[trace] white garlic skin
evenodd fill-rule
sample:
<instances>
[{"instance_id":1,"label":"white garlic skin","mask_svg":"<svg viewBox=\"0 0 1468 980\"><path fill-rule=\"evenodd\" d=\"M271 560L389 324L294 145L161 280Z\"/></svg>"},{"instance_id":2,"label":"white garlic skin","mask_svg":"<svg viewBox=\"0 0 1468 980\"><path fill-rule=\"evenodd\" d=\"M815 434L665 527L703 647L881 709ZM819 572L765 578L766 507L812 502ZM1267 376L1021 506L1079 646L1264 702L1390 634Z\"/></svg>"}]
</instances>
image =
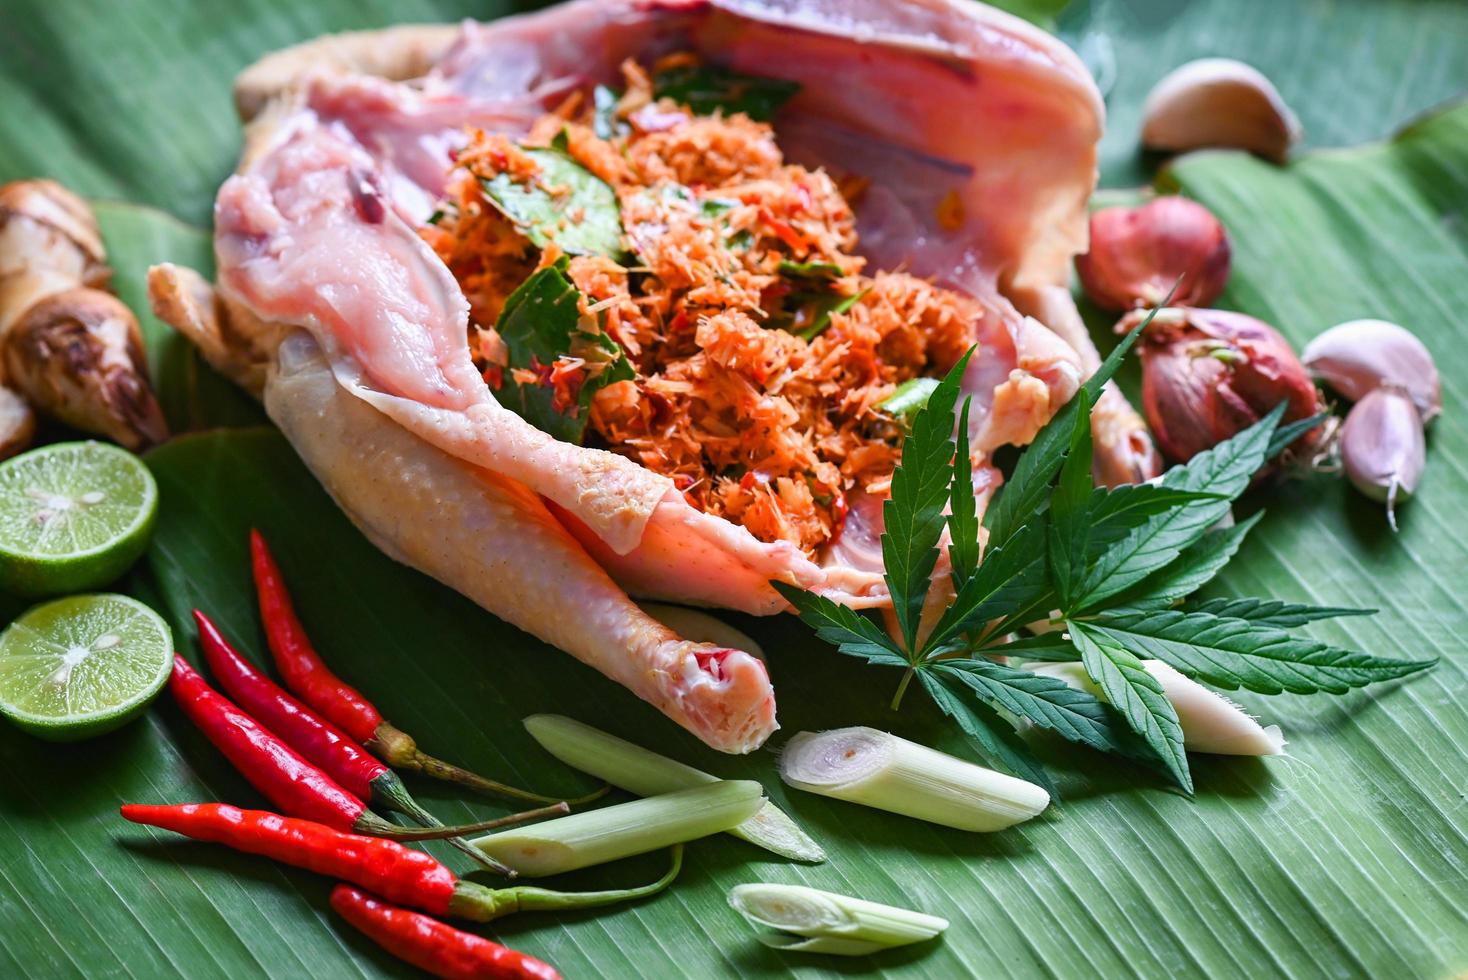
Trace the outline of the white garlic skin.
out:
<instances>
[{"instance_id":1,"label":"white garlic skin","mask_svg":"<svg viewBox=\"0 0 1468 980\"><path fill-rule=\"evenodd\" d=\"M1314 376L1351 401L1359 401L1373 389L1386 385L1397 385L1409 394L1425 424L1441 413L1441 390L1439 374L1430 352L1414 334L1397 324L1375 319L1359 319L1340 324L1321 333L1304 348L1302 360Z\"/></svg>"},{"instance_id":2,"label":"white garlic skin","mask_svg":"<svg viewBox=\"0 0 1468 980\"><path fill-rule=\"evenodd\" d=\"M1422 419L1411 397L1402 388L1385 386L1371 390L1351 408L1340 431L1340 452L1345 471L1352 484L1368 498L1386 504L1389 523L1396 530L1395 506L1411 498L1416 492L1425 468L1425 438Z\"/></svg>"},{"instance_id":3,"label":"white garlic skin","mask_svg":"<svg viewBox=\"0 0 1468 980\"><path fill-rule=\"evenodd\" d=\"M1301 133L1300 123L1269 79L1253 67L1233 59L1205 58L1186 63L1165 76L1150 92L1145 103L1142 142L1151 149L1179 152L1214 147L1243 149L1275 162L1283 162Z\"/></svg>"},{"instance_id":4,"label":"white garlic skin","mask_svg":"<svg viewBox=\"0 0 1468 980\"><path fill-rule=\"evenodd\" d=\"M1283 755L1285 742L1281 729L1277 725L1262 726L1239 706L1221 695L1185 676L1164 662L1156 660L1143 660L1143 667L1160 682L1164 693L1177 712L1187 750L1211 754L1246 756ZM1104 697L1079 663L1037 664L1032 670L1061 680L1073 687Z\"/></svg>"}]
</instances>

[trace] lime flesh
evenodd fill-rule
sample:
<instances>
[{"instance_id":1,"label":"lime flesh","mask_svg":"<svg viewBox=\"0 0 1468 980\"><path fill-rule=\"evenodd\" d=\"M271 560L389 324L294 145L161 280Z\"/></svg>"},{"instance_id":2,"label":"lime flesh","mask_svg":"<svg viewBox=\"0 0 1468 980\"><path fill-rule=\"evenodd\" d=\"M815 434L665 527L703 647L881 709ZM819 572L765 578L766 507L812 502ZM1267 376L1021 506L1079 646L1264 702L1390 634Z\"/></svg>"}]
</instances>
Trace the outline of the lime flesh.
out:
<instances>
[{"instance_id":1,"label":"lime flesh","mask_svg":"<svg viewBox=\"0 0 1468 980\"><path fill-rule=\"evenodd\" d=\"M139 458L119 447L88 441L56 444L38 448L0 464L0 588L19 595L39 596L96 589L115 580L140 557L147 545L157 512L157 487L150 472Z\"/></svg>"},{"instance_id":2,"label":"lime flesh","mask_svg":"<svg viewBox=\"0 0 1468 980\"><path fill-rule=\"evenodd\" d=\"M173 646L170 628L158 614L138 601L121 595L94 594L69 597L39 605L22 614L0 636L0 714L31 734L56 741L72 741L108 732L139 715L167 681L173 661Z\"/></svg>"}]
</instances>

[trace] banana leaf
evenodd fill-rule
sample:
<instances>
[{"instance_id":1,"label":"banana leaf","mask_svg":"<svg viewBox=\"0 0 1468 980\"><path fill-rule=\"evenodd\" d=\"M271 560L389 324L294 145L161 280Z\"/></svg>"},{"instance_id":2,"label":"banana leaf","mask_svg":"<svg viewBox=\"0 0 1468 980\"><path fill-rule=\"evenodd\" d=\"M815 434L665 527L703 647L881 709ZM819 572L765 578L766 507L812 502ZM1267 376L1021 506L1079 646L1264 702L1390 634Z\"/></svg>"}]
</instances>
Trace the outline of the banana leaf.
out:
<instances>
[{"instance_id":1,"label":"banana leaf","mask_svg":"<svg viewBox=\"0 0 1468 980\"><path fill-rule=\"evenodd\" d=\"M246 566L249 527L268 533L324 655L433 753L538 791L576 793L592 786L537 748L518 723L533 711L562 711L721 775L756 779L830 851L825 865L792 866L727 835L690 846L685 874L669 893L631 906L563 916L524 914L482 931L554 963L568 976L784 976L876 971L899 976L1456 976L1468 969L1468 827L1462 818L1468 695L1462 647L1468 544L1455 529L1468 499L1463 395L1468 349L1460 340L1468 291L1468 106L1416 120L1388 142L1306 155L1282 169L1233 153L1196 154L1172 163L1157 178L1214 208L1234 238L1236 271L1222 303L1270 320L1298 343L1340 319L1374 315L1410 325L1432 347L1445 380L1445 412L1431 431L1429 474L1394 536L1376 508L1330 477L1271 487L1246 501L1269 512L1212 592L1380 608L1380 615L1315 625L1314 636L1384 655L1443 657L1432 674L1343 698L1244 697L1248 709L1286 729L1290 756L1266 761L1195 757L1196 799L1181 797L1149 772L1041 738L1036 747L1059 773L1064 802L1040 819L996 835L967 835L784 789L771 748L740 759L712 753L611 682L379 554L342 516L259 412L145 315L161 395L176 430L193 430L150 456L163 495L160 528L147 560L121 586L164 611L186 656L198 653L188 611L202 607L255 658L265 653ZM124 824L115 812L121 801L261 800L165 699L137 723L90 744L55 747L0 728L0 977L341 976L411 975L327 911L328 879ZM260 52L332 29L505 12L507 4L250 0L216 3L10 0L0 29L0 178L53 174L110 201L99 209L122 295L142 312L142 270L165 257L208 269L208 202L238 147L227 91L233 72ZM1352 4L1203 2L1181 6L1098 0L1061 11L1058 26L1074 41L1106 35L1116 63L1105 157L1108 180L1132 183L1154 162L1135 155L1137 107L1150 82L1179 61L1215 50L1249 57L1275 77L1321 147L1378 139L1468 85L1468 10L1459 4L1365 0ZM954 923L942 940L851 961L769 951L724 901L732 884L761 880L802 883L939 913ZM768 650L785 732L868 723L967 756L967 743L913 698L895 715L873 669L830 652L793 620L732 617ZM568 888L639 882L660 874L663 857L654 855L556 880ZM504 811L415 780L412 789L446 820Z\"/></svg>"}]
</instances>

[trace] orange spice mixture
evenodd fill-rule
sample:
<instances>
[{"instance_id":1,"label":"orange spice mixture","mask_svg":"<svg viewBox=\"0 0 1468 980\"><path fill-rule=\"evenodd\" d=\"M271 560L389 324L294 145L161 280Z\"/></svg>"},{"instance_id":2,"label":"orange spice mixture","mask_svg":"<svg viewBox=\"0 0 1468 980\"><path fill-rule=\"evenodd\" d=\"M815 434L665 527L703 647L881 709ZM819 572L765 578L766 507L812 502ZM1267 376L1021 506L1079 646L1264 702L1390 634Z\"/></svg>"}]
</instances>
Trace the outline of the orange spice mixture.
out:
<instances>
[{"instance_id":1,"label":"orange spice mixture","mask_svg":"<svg viewBox=\"0 0 1468 980\"><path fill-rule=\"evenodd\" d=\"M570 156L615 189L629 257L574 256L566 273L579 291L582 319L617 341L635 370L635 378L606 385L591 400L587 440L670 477L694 506L742 525L763 541L788 540L812 555L838 533L852 489L883 490L898 459L901 429L875 406L906 379L945 372L971 344L982 311L973 300L901 272L866 273L856 249L853 211L843 189L827 172L786 164L771 127L741 114L698 115L668 99L655 100L647 73L630 63L610 139L596 136L591 108L578 96L540 120L521 146L547 146L562 133ZM442 217L422 232L459 281L471 305L471 346L488 382L497 388L509 367L521 381L530 373L507 364L507 350L492 328L509 294L537 269L561 258L555 245L539 250L486 198L480 182L502 174L533 182L539 166L508 138L474 131ZM596 367L570 354L551 366L537 366L545 383L557 385L557 405L575 406L575 394Z\"/></svg>"}]
</instances>

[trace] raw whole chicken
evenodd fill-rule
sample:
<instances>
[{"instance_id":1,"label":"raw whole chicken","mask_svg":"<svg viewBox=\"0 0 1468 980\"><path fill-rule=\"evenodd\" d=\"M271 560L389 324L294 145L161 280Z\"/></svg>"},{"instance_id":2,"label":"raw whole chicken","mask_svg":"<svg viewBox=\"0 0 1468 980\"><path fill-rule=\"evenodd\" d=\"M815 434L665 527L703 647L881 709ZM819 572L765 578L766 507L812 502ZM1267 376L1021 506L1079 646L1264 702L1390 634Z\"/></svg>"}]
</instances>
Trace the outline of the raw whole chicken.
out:
<instances>
[{"instance_id":1,"label":"raw whole chicken","mask_svg":"<svg viewBox=\"0 0 1468 980\"><path fill-rule=\"evenodd\" d=\"M855 607L882 607L880 502L855 495L839 538L814 554L694 507L668 477L616 453L560 441L501 405L469 355L469 303L454 276L417 231L444 193L470 129L521 136L570 94L616 80L623 62L684 52L733 71L800 83L773 123L780 147L791 161L836 165L866 183L855 221L862 256L876 269L899 269L974 299L985 311L970 328L978 347L963 381L985 500L1000 478L983 460L998 445L1027 442L1098 363L1065 287L1073 254L1082 250L1103 107L1081 62L1058 41L1018 19L964 0L579 0L541 13L460 27L416 26L327 38L270 56L239 76L235 100L248 125L241 166L220 190L214 214L218 285L173 265L152 269L149 286L156 312L193 340L216 367L262 397L268 412L341 507L384 552L449 584L497 615L602 670L712 746L731 753L752 751L776 728L774 696L764 664L747 653L679 636L641 611L627 595L768 614L784 608L769 580L792 582ZM1096 411L1099 476L1113 483L1150 477L1158 464L1137 415L1114 393Z\"/></svg>"}]
</instances>

